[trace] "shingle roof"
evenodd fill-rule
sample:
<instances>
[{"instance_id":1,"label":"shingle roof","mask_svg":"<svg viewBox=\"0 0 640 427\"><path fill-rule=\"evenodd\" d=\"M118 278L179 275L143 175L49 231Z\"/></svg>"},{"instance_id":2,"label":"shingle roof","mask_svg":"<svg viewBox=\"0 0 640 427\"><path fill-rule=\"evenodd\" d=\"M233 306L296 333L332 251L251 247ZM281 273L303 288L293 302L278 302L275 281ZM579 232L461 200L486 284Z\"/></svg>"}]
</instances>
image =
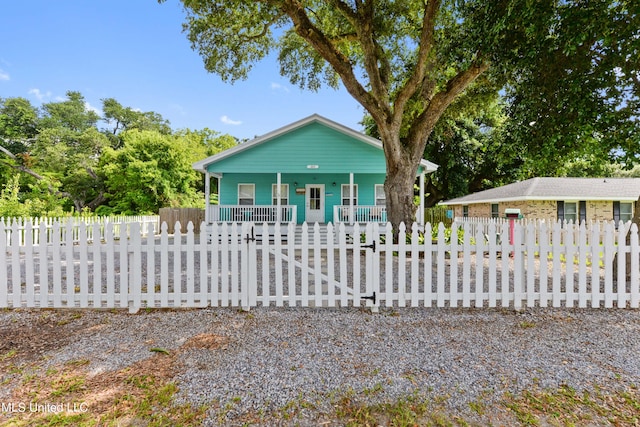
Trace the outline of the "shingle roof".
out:
<instances>
[{"instance_id":1,"label":"shingle roof","mask_svg":"<svg viewBox=\"0 0 640 427\"><path fill-rule=\"evenodd\" d=\"M599 200L636 201L640 196L640 178L563 178L539 177L487 190L442 202L443 205L457 205L479 203L494 203L506 201L545 200Z\"/></svg>"}]
</instances>

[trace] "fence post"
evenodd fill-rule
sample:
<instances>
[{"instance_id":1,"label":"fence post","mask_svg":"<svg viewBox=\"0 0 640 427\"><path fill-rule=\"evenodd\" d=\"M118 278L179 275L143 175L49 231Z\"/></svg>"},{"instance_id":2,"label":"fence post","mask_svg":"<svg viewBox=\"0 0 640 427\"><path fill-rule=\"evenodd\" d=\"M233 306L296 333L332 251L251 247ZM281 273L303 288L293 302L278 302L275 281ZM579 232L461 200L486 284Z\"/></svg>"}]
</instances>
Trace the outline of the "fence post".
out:
<instances>
[{"instance_id":1,"label":"fence post","mask_svg":"<svg viewBox=\"0 0 640 427\"><path fill-rule=\"evenodd\" d=\"M253 301L255 301L257 271L256 270L256 247L255 228L253 223L246 222L242 224L240 237L242 240L240 248L241 277L240 290L240 302L241 306L244 311L249 311Z\"/></svg>"},{"instance_id":2,"label":"fence post","mask_svg":"<svg viewBox=\"0 0 640 427\"><path fill-rule=\"evenodd\" d=\"M639 308L640 299L639 254L639 246L638 227L636 223L633 223L630 230L630 248L629 248L631 256L630 273L630 308Z\"/></svg>"},{"instance_id":3,"label":"fence post","mask_svg":"<svg viewBox=\"0 0 640 427\"><path fill-rule=\"evenodd\" d=\"M11 244L11 261L10 263L12 271L12 294L13 308L17 308L21 307L21 289L20 256L20 247L21 239L20 226L17 220L12 223Z\"/></svg>"},{"instance_id":4,"label":"fence post","mask_svg":"<svg viewBox=\"0 0 640 427\"><path fill-rule=\"evenodd\" d=\"M7 229L6 231L4 220L0 218L0 308L8 307L8 287L7 264L6 253L7 255Z\"/></svg>"}]
</instances>

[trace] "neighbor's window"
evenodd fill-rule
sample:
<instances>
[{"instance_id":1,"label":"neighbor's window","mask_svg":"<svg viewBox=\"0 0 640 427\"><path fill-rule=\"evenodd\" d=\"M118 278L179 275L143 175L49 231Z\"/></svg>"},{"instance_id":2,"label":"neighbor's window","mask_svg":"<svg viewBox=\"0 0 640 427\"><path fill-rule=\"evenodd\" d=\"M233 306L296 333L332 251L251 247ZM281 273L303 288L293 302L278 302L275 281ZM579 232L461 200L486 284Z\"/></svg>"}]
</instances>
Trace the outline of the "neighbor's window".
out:
<instances>
[{"instance_id":1,"label":"neighbor's window","mask_svg":"<svg viewBox=\"0 0 640 427\"><path fill-rule=\"evenodd\" d=\"M564 205L564 215L563 219L567 221L571 221L574 223L578 223L578 203L574 202L565 202Z\"/></svg>"},{"instance_id":2,"label":"neighbor's window","mask_svg":"<svg viewBox=\"0 0 640 427\"><path fill-rule=\"evenodd\" d=\"M494 218L499 218L500 214L499 209L499 204L495 203L496 204L491 204L491 217Z\"/></svg>"},{"instance_id":3,"label":"neighbor's window","mask_svg":"<svg viewBox=\"0 0 640 427\"><path fill-rule=\"evenodd\" d=\"M289 184L281 184L280 189L280 195L281 205L288 205L289 198ZM272 202L273 206L278 204L277 197L277 184L272 184Z\"/></svg>"},{"instance_id":4,"label":"neighbor's window","mask_svg":"<svg viewBox=\"0 0 640 427\"><path fill-rule=\"evenodd\" d=\"M238 205L255 205L255 184L238 184Z\"/></svg>"},{"instance_id":5,"label":"neighbor's window","mask_svg":"<svg viewBox=\"0 0 640 427\"><path fill-rule=\"evenodd\" d=\"M376 184L375 187L375 205L378 206L386 206L386 195L384 189L384 185L380 184Z\"/></svg>"},{"instance_id":6,"label":"neighbor's window","mask_svg":"<svg viewBox=\"0 0 640 427\"><path fill-rule=\"evenodd\" d=\"M341 189L341 195L342 205L346 205L344 206L350 205L350 188L349 184L342 184ZM353 194L354 199L352 204L357 205L358 203L358 185L354 183Z\"/></svg>"},{"instance_id":7,"label":"neighbor's window","mask_svg":"<svg viewBox=\"0 0 640 427\"><path fill-rule=\"evenodd\" d=\"M469 206L467 205L465 205L462 207L463 211L463 216L464 218L468 218L469 216Z\"/></svg>"},{"instance_id":8,"label":"neighbor's window","mask_svg":"<svg viewBox=\"0 0 640 427\"><path fill-rule=\"evenodd\" d=\"M625 221L623 222L631 221L633 217L633 203L629 202L622 203L621 201L620 206L620 220Z\"/></svg>"},{"instance_id":9,"label":"neighbor's window","mask_svg":"<svg viewBox=\"0 0 640 427\"><path fill-rule=\"evenodd\" d=\"M627 222L632 220L633 214L633 203L629 202L613 202L613 218L617 225L619 221Z\"/></svg>"}]
</instances>

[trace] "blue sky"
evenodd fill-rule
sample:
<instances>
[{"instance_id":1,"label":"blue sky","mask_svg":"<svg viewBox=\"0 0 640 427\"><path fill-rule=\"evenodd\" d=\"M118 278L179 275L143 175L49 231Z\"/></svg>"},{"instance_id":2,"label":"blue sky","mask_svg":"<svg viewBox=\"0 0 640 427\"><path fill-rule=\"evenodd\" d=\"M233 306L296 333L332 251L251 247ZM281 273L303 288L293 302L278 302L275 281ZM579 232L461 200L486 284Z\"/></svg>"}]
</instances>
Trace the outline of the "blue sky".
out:
<instances>
[{"instance_id":1,"label":"blue sky","mask_svg":"<svg viewBox=\"0 0 640 427\"><path fill-rule=\"evenodd\" d=\"M211 129L241 138L252 138L316 113L359 131L364 110L343 90L325 89L317 93L301 90L279 75L279 66L271 57L256 66L246 81L237 82L233 85L222 82L218 76L206 72L201 58L191 47L181 27L185 17L180 1L172 0L160 5L154 0L3 0L0 16L0 98L21 97L29 99L35 106L64 99L66 91L72 90L81 92L91 108L100 109L102 98L114 98L123 105L143 111L155 111L170 121L173 128Z\"/></svg>"}]
</instances>

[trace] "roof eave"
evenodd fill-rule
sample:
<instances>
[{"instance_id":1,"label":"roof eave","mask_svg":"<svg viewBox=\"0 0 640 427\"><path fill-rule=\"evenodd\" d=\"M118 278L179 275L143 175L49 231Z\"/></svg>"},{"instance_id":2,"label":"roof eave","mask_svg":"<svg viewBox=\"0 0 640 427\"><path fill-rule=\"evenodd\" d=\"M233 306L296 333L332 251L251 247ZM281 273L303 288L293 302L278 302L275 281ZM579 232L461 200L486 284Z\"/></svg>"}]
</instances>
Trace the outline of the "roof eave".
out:
<instances>
[{"instance_id":1,"label":"roof eave","mask_svg":"<svg viewBox=\"0 0 640 427\"><path fill-rule=\"evenodd\" d=\"M532 197L493 198L492 199L470 200L460 200L454 199L447 201L440 202L439 205L464 205L486 203L524 202L529 201L610 201L633 202L637 201L638 197L631 196L617 197L606 196L594 197L558 196L548 197L534 196Z\"/></svg>"}]
</instances>

